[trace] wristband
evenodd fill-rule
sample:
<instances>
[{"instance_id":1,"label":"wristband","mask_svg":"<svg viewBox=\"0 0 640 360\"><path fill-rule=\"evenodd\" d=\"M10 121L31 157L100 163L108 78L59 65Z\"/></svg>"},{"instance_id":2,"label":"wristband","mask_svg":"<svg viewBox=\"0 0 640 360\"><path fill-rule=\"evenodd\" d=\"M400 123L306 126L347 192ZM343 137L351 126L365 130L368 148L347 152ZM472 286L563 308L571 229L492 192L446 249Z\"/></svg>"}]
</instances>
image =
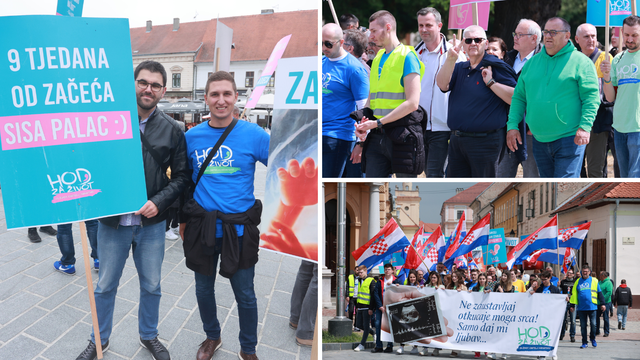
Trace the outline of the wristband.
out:
<instances>
[{"instance_id":1,"label":"wristband","mask_svg":"<svg viewBox=\"0 0 640 360\"><path fill-rule=\"evenodd\" d=\"M489 80L486 84L486 85L489 89L494 83L495 85L495 81L493 78Z\"/></svg>"},{"instance_id":2,"label":"wristband","mask_svg":"<svg viewBox=\"0 0 640 360\"><path fill-rule=\"evenodd\" d=\"M611 79L608 81L604 80L604 77L603 79L604 83L607 84L611 84Z\"/></svg>"},{"instance_id":3,"label":"wristband","mask_svg":"<svg viewBox=\"0 0 640 360\"><path fill-rule=\"evenodd\" d=\"M382 128L383 125L381 121L379 120L381 119L376 119L377 125L378 128Z\"/></svg>"}]
</instances>

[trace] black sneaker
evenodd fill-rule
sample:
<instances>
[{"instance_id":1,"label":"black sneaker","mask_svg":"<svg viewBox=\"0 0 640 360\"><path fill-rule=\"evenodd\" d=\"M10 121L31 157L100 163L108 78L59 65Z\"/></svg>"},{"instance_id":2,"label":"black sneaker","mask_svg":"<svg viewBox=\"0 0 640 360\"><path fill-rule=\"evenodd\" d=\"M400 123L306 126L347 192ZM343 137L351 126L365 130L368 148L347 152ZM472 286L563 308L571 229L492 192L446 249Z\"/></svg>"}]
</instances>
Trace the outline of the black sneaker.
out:
<instances>
[{"instance_id":1,"label":"black sneaker","mask_svg":"<svg viewBox=\"0 0 640 360\"><path fill-rule=\"evenodd\" d=\"M170 360L170 356L168 351L164 345L159 341L157 337L150 340L144 340L140 337L140 344L149 350L151 354L155 360Z\"/></svg>"},{"instance_id":2,"label":"black sneaker","mask_svg":"<svg viewBox=\"0 0 640 360\"><path fill-rule=\"evenodd\" d=\"M618 329L621 329L621 322L618 322Z\"/></svg>"},{"instance_id":3,"label":"black sneaker","mask_svg":"<svg viewBox=\"0 0 640 360\"><path fill-rule=\"evenodd\" d=\"M41 242L41 239L38 233L37 232L37 228L29 228L28 231L28 237L32 243L37 243Z\"/></svg>"},{"instance_id":4,"label":"black sneaker","mask_svg":"<svg viewBox=\"0 0 640 360\"><path fill-rule=\"evenodd\" d=\"M39 231L47 234L51 236L56 236L57 234L57 230L50 226L43 226L45 227L40 227Z\"/></svg>"},{"instance_id":5,"label":"black sneaker","mask_svg":"<svg viewBox=\"0 0 640 360\"><path fill-rule=\"evenodd\" d=\"M571 340L570 340L573 344L575 341L575 337L571 337Z\"/></svg>"},{"instance_id":6,"label":"black sneaker","mask_svg":"<svg viewBox=\"0 0 640 360\"><path fill-rule=\"evenodd\" d=\"M77 360L93 360L97 358L97 348L95 344L91 341L89 341L89 345L87 347L76 359ZM106 343L102 345L102 349L103 355L108 349L109 345L109 341L106 342Z\"/></svg>"}]
</instances>

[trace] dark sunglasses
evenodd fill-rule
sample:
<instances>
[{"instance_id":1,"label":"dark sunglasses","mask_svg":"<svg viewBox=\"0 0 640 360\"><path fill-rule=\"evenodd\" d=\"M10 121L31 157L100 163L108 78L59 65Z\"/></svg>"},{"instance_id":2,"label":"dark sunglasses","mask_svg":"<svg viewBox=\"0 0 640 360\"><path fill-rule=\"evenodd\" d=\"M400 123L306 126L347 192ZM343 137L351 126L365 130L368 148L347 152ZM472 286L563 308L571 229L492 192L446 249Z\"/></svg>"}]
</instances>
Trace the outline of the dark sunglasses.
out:
<instances>
[{"instance_id":1,"label":"dark sunglasses","mask_svg":"<svg viewBox=\"0 0 640 360\"><path fill-rule=\"evenodd\" d=\"M341 40L337 40L333 42L327 41L322 42L323 45L329 49L332 49L335 43L339 42Z\"/></svg>"},{"instance_id":2,"label":"dark sunglasses","mask_svg":"<svg viewBox=\"0 0 640 360\"><path fill-rule=\"evenodd\" d=\"M466 44L472 44L470 43L475 42L477 44L481 43L481 42L486 39L480 38L467 38L464 40Z\"/></svg>"}]
</instances>

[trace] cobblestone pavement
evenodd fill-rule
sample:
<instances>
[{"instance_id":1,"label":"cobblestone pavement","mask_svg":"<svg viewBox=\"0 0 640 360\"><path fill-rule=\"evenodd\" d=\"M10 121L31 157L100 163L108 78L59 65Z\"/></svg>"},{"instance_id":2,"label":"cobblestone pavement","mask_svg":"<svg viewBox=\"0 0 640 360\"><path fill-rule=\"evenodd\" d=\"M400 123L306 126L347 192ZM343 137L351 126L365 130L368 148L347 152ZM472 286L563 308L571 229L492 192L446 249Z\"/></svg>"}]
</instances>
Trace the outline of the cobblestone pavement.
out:
<instances>
[{"instance_id":1,"label":"cobblestone pavement","mask_svg":"<svg viewBox=\"0 0 640 360\"><path fill-rule=\"evenodd\" d=\"M78 224L74 224L73 231L76 248L76 276L70 276L56 271L52 264L61 257L55 237L40 233L43 242L32 244L27 237L26 230L7 231L4 210L0 206L0 360L63 360L74 359L86 347L92 325ZM310 358L311 349L297 346L295 342L295 332L288 327L290 297L300 260L261 250L260 260L256 266L255 286L259 314L257 355L262 359L297 360ZM160 304L159 338L168 348L174 360L193 359L200 344L205 338L196 302L193 272L185 267L181 241L167 241L162 272L162 298ZM140 346L138 340L137 312L139 295L139 281L131 255L127 261L120 283L115 305L114 326L109 348L103 359L150 359L150 353ZM216 295L219 319L222 327L223 344L215 359L237 359L237 353L240 349L238 338L239 329L237 307L229 281L219 276L216 283ZM266 168L258 163L256 179L263 179L263 184L256 180L255 193L258 198L264 198ZM94 288L98 277L93 271Z\"/></svg>"}]
</instances>

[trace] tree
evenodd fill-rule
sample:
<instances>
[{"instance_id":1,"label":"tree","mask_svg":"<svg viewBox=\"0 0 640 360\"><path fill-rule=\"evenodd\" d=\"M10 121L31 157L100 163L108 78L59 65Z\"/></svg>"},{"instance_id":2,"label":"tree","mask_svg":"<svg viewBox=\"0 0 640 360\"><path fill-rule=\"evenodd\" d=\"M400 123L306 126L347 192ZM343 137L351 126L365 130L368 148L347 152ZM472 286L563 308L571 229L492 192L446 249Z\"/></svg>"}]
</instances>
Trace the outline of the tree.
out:
<instances>
[{"instance_id":1,"label":"tree","mask_svg":"<svg viewBox=\"0 0 640 360\"><path fill-rule=\"evenodd\" d=\"M561 2L556 0L529 0L525 1L519 0L508 0L495 2L493 21L490 20L492 30L492 34L501 38L506 42L508 48L513 48L513 40L512 33L515 29L519 21L524 18L530 19L536 22L543 28L545 23L548 19L556 16L561 7Z\"/></svg>"}]
</instances>

